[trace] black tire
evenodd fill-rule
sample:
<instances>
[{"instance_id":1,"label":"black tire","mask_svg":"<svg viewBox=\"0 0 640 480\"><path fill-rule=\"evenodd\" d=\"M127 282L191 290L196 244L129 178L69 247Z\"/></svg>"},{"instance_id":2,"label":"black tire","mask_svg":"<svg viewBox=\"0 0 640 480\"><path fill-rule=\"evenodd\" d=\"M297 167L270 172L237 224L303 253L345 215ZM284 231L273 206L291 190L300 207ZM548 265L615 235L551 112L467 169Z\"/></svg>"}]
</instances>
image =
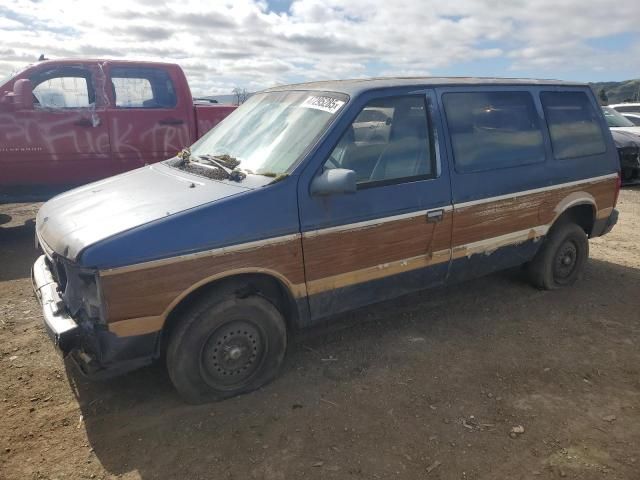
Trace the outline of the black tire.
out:
<instances>
[{"instance_id":1,"label":"black tire","mask_svg":"<svg viewBox=\"0 0 640 480\"><path fill-rule=\"evenodd\" d=\"M587 235L581 227L574 223L568 222L552 226L543 244L532 261L528 266L528 275L532 284L538 288L548 290L556 289L574 284L581 277L589 255L589 247Z\"/></svg>"},{"instance_id":2,"label":"black tire","mask_svg":"<svg viewBox=\"0 0 640 480\"><path fill-rule=\"evenodd\" d=\"M224 399L254 390L266 384L275 377L283 361L286 350L287 338L286 326L282 315L272 303L260 296L251 296L243 298L228 295L218 297L204 298L187 311L173 331L169 340L166 357L168 373L175 387L185 401L196 404Z\"/></svg>"}]
</instances>

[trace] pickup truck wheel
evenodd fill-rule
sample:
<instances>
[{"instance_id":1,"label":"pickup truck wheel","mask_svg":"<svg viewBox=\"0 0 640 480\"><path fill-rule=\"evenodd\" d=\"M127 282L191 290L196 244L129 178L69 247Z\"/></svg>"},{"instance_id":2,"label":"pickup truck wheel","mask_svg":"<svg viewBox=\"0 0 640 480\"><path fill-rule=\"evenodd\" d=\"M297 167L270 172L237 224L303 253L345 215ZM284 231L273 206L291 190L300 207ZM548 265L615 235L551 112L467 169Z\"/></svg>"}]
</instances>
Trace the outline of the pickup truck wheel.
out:
<instances>
[{"instance_id":1,"label":"pickup truck wheel","mask_svg":"<svg viewBox=\"0 0 640 480\"><path fill-rule=\"evenodd\" d=\"M587 235L581 227L574 223L563 223L552 228L534 259L528 266L528 272L531 283L541 289L552 290L571 285L581 276L589 254L589 248Z\"/></svg>"},{"instance_id":2,"label":"pickup truck wheel","mask_svg":"<svg viewBox=\"0 0 640 480\"><path fill-rule=\"evenodd\" d=\"M208 298L198 303L189 311L172 333L167 350L167 370L174 385L182 397L189 403L202 403L219 400L257 389L272 380L276 375L285 355L287 339L285 321L276 307L266 299L256 296L241 298L229 296L220 298Z\"/></svg>"}]
</instances>

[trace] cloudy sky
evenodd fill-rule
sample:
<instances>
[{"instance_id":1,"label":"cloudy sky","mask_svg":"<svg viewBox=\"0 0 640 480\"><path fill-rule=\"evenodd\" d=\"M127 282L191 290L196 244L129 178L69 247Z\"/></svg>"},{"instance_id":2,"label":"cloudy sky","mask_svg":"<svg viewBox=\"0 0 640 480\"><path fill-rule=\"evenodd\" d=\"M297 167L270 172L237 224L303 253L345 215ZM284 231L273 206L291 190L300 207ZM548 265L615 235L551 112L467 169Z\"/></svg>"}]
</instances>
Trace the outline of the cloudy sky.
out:
<instances>
[{"instance_id":1,"label":"cloudy sky","mask_svg":"<svg viewBox=\"0 0 640 480\"><path fill-rule=\"evenodd\" d=\"M483 75L558 78L586 81L619 80L640 77L640 0L595 1L583 0L296 0L175 1L167 0L0 0L0 78L33 61L42 53L51 58L84 56L173 61L184 67L195 94L228 94L236 85L252 91L277 84L319 79L390 75Z\"/></svg>"}]
</instances>

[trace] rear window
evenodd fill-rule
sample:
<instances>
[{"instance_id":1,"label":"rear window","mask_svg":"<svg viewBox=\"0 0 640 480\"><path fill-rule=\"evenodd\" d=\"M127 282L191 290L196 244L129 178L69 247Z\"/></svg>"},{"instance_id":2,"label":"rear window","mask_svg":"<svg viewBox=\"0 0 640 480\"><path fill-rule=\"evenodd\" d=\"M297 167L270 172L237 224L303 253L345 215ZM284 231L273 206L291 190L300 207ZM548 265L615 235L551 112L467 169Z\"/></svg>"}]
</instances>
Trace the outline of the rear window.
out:
<instances>
[{"instance_id":1,"label":"rear window","mask_svg":"<svg viewBox=\"0 0 640 480\"><path fill-rule=\"evenodd\" d=\"M473 172L543 162L545 158L544 143L538 115L531 95L527 92L457 92L443 94L443 102L452 143L456 170L460 172Z\"/></svg>"},{"instance_id":2,"label":"rear window","mask_svg":"<svg viewBox=\"0 0 640 480\"><path fill-rule=\"evenodd\" d=\"M602 130L599 123L598 114L587 96L584 92L541 92L541 99L551 138L554 155L557 159L566 159L601 154L607 150Z\"/></svg>"},{"instance_id":3,"label":"rear window","mask_svg":"<svg viewBox=\"0 0 640 480\"><path fill-rule=\"evenodd\" d=\"M118 67L111 70L111 78L116 107L123 108L174 108L178 102L174 85L166 70L151 68Z\"/></svg>"}]
</instances>

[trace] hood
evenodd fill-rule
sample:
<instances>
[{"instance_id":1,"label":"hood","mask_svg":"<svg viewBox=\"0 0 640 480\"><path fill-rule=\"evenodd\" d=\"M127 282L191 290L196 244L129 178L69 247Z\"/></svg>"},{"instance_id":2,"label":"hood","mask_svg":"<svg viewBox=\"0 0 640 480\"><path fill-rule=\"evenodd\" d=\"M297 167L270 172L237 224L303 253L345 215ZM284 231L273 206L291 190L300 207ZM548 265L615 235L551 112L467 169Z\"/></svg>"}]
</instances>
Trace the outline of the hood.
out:
<instances>
[{"instance_id":1,"label":"hood","mask_svg":"<svg viewBox=\"0 0 640 480\"><path fill-rule=\"evenodd\" d=\"M83 249L102 240L141 225L208 203L250 190L258 185L264 177L245 179L242 183L214 181L182 172L162 164L155 164L78 188L55 197L44 204L37 214L36 231L39 239L51 250L74 261Z\"/></svg>"},{"instance_id":2,"label":"hood","mask_svg":"<svg viewBox=\"0 0 640 480\"><path fill-rule=\"evenodd\" d=\"M611 131L614 142L617 148L640 147L640 132L634 133L624 130L612 129Z\"/></svg>"},{"instance_id":3,"label":"hood","mask_svg":"<svg viewBox=\"0 0 640 480\"><path fill-rule=\"evenodd\" d=\"M633 127L610 127L611 131L614 132L624 132L631 133L636 135L640 135L640 126L635 126Z\"/></svg>"}]
</instances>

